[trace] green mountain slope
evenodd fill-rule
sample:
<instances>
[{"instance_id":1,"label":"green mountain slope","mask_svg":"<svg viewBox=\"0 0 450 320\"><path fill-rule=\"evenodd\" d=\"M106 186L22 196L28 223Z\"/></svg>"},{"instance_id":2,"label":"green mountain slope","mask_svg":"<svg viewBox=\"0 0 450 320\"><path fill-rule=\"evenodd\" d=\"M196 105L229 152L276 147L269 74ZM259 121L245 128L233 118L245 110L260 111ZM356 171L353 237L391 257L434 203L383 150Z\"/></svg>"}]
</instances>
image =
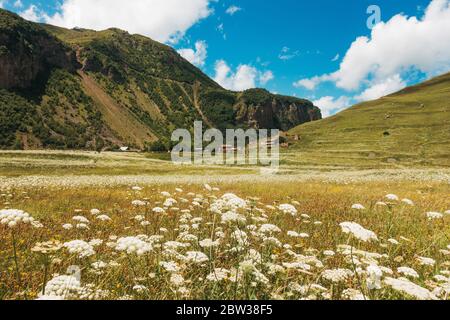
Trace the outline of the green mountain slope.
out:
<instances>
[{"instance_id":1,"label":"green mountain slope","mask_svg":"<svg viewBox=\"0 0 450 320\"><path fill-rule=\"evenodd\" d=\"M0 9L0 143L0 148L50 148L95 149L114 148L125 145L142 150L158 140L168 147L171 130L178 128L192 128L194 121L201 120L208 125L222 129L240 127L276 128L287 130L299 124L321 119L320 110L307 100L275 95L260 89L254 89L243 92L231 92L222 88L201 71L185 60L173 49L143 36L135 35L116 29L110 29L98 32L84 29L67 29L29 22L12 13Z\"/></svg>"},{"instance_id":2,"label":"green mountain slope","mask_svg":"<svg viewBox=\"0 0 450 320\"><path fill-rule=\"evenodd\" d=\"M359 104L336 115L313 123L302 125L293 129L289 133L291 137L299 140L293 145L296 155L291 157L292 160L307 163L313 159L325 164L351 165L360 164L371 165L378 164L401 165L407 163L421 165L450 165L450 72L418 85L407 88L399 92L377 100Z\"/></svg>"}]
</instances>

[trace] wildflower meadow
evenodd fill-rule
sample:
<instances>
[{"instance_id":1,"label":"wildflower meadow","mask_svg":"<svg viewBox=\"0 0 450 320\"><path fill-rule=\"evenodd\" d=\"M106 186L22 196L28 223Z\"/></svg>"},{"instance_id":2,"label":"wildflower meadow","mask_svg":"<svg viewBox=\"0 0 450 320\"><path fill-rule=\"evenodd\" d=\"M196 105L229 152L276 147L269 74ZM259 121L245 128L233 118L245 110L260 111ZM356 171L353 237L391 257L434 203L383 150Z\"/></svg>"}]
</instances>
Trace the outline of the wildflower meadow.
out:
<instances>
[{"instance_id":1,"label":"wildflower meadow","mask_svg":"<svg viewBox=\"0 0 450 320\"><path fill-rule=\"evenodd\" d=\"M44 187L6 187L1 190L0 231L0 299L87 300L263 300L386 300L391 299L448 300L450 291L449 186L440 182L382 182L372 181L348 183L305 181L296 183L273 180L269 183L252 182L250 178L239 183L162 183L133 185Z\"/></svg>"}]
</instances>

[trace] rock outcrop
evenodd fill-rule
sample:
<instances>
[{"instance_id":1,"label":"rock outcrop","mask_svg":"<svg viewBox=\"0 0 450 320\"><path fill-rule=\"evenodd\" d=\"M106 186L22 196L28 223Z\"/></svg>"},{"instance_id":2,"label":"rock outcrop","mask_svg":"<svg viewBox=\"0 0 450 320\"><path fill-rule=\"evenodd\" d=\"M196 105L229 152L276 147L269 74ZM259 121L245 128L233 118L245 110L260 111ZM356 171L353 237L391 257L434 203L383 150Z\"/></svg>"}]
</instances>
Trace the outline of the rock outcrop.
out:
<instances>
[{"instance_id":1,"label":"rock outcrop","mask_svg":"<svg viewBox=\"0 0 450 320\"><path fill-rule=\"evenodd\" d=\"M24 89L29 88L40 75L48 73L53 68L59 68L74 72L78 66L76 58L75 52L51 35L40 28L36 24L29 22L25 22L18 16L10 12L2 11L0 15L0 87L7 89Z\"/></svg>"},{"instance_id":2,"label":"rock outcrop","mask_svg":"<svg viewBox=\"0 0 450 320\"><path fill-rule=\"evenodd\" d=\"M294 127L304 123L322 119L320 109L316 107L309 101L292 97L288 97L270 94L268 91L261 89L252 89L244 92L241 97L239 102L235 107L237 114L237 123L254 128L272 128L286 131Z\"/></svg>"}]
</instances>

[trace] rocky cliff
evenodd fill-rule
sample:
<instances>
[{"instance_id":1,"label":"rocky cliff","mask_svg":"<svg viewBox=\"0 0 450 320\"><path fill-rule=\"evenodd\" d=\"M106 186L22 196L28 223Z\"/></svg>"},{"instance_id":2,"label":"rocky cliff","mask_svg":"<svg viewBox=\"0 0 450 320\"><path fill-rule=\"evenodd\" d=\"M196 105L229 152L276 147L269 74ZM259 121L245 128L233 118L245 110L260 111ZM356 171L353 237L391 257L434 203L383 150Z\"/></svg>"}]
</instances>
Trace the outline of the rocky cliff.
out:
<instances>
[{"instance_id":1,"label":"rocky cliff","mask_svg":"<svg viewBox=\"0 0 450 320\"><path fill-rule=\"evenodd\" d=\"M23 89L31 87L35 82L38 77L49 73L50 69L57 68L65 69L74 72L78 65L75 55L73 50L63 44L54 37L35 24L30 22L26 22L19 17L9 12L2 12L0 15L0 77L0 87L7 89L18 88Z\"/></svg>"},{"instance_id":2,"label":"rocky cliff","mask_svg":"<svg viewBox=\"0 0 450 320\"><path fill-rule=\"evenodd\" d=\"M319 108L315 107L312 103L306 100L271 94L267 91L262 89L252 89L246 91L240 95L239 102L235 107L237 112L237 122L255 128L274 128L286 131L300 124L311 121L320 120L322 116Z\"/></svg>"}]
</instances>

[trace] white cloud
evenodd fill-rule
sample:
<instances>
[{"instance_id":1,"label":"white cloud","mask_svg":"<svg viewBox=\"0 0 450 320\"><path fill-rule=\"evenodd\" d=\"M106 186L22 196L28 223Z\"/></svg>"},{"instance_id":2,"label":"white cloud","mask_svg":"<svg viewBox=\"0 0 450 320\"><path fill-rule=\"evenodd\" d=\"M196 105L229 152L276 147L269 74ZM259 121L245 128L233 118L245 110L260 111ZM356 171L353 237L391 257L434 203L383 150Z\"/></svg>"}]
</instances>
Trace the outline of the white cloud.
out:
<instances>
[{"instance_id":1,"label":"white cloud","mask_svg":"<svg viewBox=\"0 0 450 320\"><path fill-rule=\"evenodd\" d=\"M226 11L226 13L232 16L236 13L242 10L243 9L237 6L233 5L229 7Z\"/></svg>"},{"instance_id":2,"label":"white cloud","mask_svg":"<svg viewBox=\"0 0 450 320\"><path fill-rule=\"evenodd\" d=\"M339 54L335 54L337 55L330 61L334 62L339 60L340 56Z\"/></svg>"},{"instance_id":3,"label":"white cloud","mask_svg":"<svg viewBox=\"0 0 450 320\"><path fill-rule=\"evenodd\" d=\"M272 71L268 71L261 73L259 77L259 82L263 85L265 85L270 81L274 79L274 75Z\"/></svg>"},{"instance_id":4,"label":"white cloud","mask_svg":"<svg viewBox=\"0 0 450 320\"><path fill-rule=\"evenodd\" d=\"M21 0L16 0L13 5L15 8L22 8L23 6L23 4Z\"/></svg>"},{"instance_id":5,"label":"white cloud","mask_svg":"<svg viewBox=\"0 0 450 320\"><path fill-rule=\"evenodd\" d=\"M314 101L313 100L313 104L321 109L323 117L329 117L329 116L338 112L350 106L351 104L351 98L350 98L346 96L342 96L338 98L337 99L331 96L326 96Z\"/></svg>"},{"instance_id":6,"label":"white cloud","mask_svg":"<svg viewBox=\"0 0 450 320\"><path fill-rule=\"evenodd\" d=\"M224 25L225 24L221 23L216 27L218 28L216 28L219 33L223 36L224 40L228 39L227 38L225 31Z\"/></svg>"},{"instance_id":7,"label":"white cloud","mask_svg":"<svg viewBox=\"0 0 450 320\"><path fill-rule=\"evenodd\" d=\"M386 81L390 78L413 69L423 72L430 76L448 71L450 67L450 43L449 39L450 29L450 0L432 0L422 18L408 17L402 14L396 15L387 22L382 22L376 25L372 32L370 37L359 37L354 41L344 57L339 70L331 74L312 78L314 85L310 85L310 89L324 81L334 81L337 87L347 90L358 90L369 79L374 79L375 83Z\"/></svg>"},{"instance_id":8,"label":"white cloud","mask_svg":"<svg viewBox=\"0 0 450 320\"><path fill-rule=\"evenodd\" d=\"M399 73L382 81L377 82L373 84L359 95L355 97L355 100L360 101L364 101L375 100L379 98L390 94L398 91L406 87L406 82L402 80Z\"/></svg>"},{"instance_id":9,"label":"white cloud","mask_svg":"<svg viewBox=\"0 0 450 320\"><path fill-rule=\"evenodd\" d=\"M294 87L300 88L301 87L305 88L309 90L314 90L318 84L319 85L322 82L331 80L331 76L324 74L326 75L319 76L315 76L311 78L305 78L293 83Z\"/></svg>"},{"instance_id":10,"label":"white cloud","mask_svg":"<svg viewBox=\"0 0 450 320\"><path fill-rule=\"evenodd\" d=\"M3 8L7 0L0 0L0 8Z\"/></svg>"},{"instance_id":11,"label":"white cloud","mask_svg":"<svg viewBox=\"0 0 450 320\"><path fill-rule=\"evenodd\" d=\"M61 12L45 19L47 23L69 28L80 27L97 30L101 30L113 27L123 29L131 33L143 34L161 42L175 41L184 35L189 28L200 20L210 15L212 11L209 6L211 0L135 0L125 2L121 0L63 0L61 7Z\"/></svg>"},{"instance_id":12,"label":"white cloud","mask_svg":"<svg viewBox=\"0 0 450 320\"><path fill-rule=\"evenodd\" d=\"M290 60L298 56L299 55L299 51L291 51L291 49L287 47L283 47L279 55L279 59L282 60Z\"/></svg>"},{"instance_id":13,"label":"white cloud","mask_svg":"<svg viewBox=\"0 0 450 320\"><path fill-rule=\"evenodd\" d=\"M316 77L302 79L297 81L293 85L298 88L302 87L307 89L310 90L314 90L317 85L322 81L321 78L316 76Z\"/></svg>"},{"instance_id":14,"label":"white cloud","mask_svg":"<svg viewBox=\"0 0 450 320\"><path fill-rule=\"evenodd\" d=\"M256 78L258 74L257 69L248 65L241 65L237 68L236 72L232 72L231 68L228 65L224 60L220 60L216 62L215 69L215 75L214 80L222 86L227 89L231 90L240 91L256 87Z\"/></svg>"},{"instance_id":15,"label":"white cloud","mask_svg":"<svg viewBox=\"0 0 450 320\"><path fill-rule=\"evenodd\" d=\"M258 71L255 67L249 65L243 64L238 66L234 73L227 63L223 60L218 60L215 65L215 75L214 80L218 83L223 87L227 89L237 91L241 91L257 87L257 83L264 85L270 80L274 79L274 74L270 71L262 72Z\"/></svg>"},{"instance_id":16,"label":"white cloud","mask_svg":"<svg viewBox=\"0 0 450 320\"><path fill-rule=\"evenodd\" d=\"M25 19L30 21L37 22L41 22L43 18L43 13L34 5L30 5L26 10L19 13L20 16Z\"/></svg>"},{"instance_id":17,"label":"white cloud","mask_svg":"<svg viewBox=\"0 0 450 320\"><path fill-rule=\"evenodd\" d=\"M195 50L189 48L177 50L180 55L191 63L199 67L204 67L207 56L207 43L204 41L197 41L195 44Z\"/></svg>"}]
</instances>

